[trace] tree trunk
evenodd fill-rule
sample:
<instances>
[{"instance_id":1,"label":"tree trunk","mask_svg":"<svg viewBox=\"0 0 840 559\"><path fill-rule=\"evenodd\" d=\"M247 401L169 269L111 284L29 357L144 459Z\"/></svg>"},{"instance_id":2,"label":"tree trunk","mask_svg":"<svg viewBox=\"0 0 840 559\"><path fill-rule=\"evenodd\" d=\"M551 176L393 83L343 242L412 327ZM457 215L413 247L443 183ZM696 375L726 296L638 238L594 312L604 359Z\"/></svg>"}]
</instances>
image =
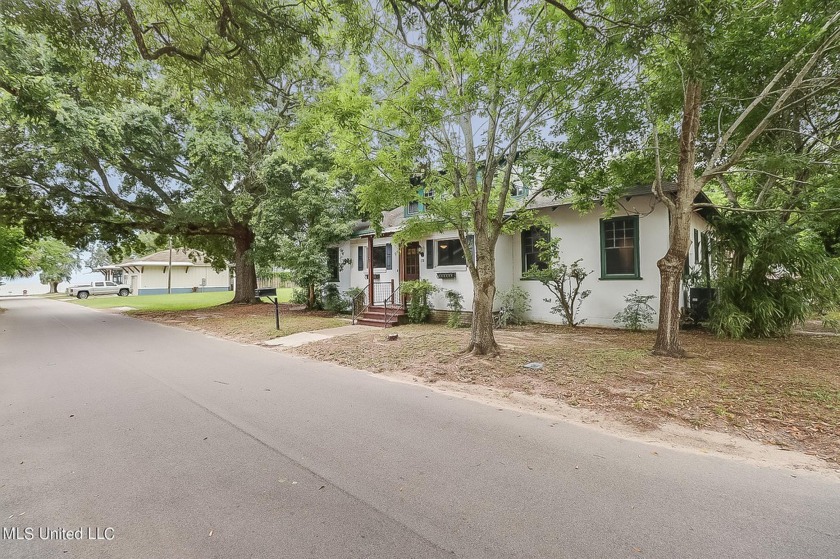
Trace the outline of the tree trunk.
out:
<instances>
[{"instance_id":1,"label":"tree trunk","mask_svg":"<svg viewBox=\"0 0 840 559\"><path fill-rule=\"evenodd\" d=\"M59 282L57 281L51 281L49 282L50 286L50 292L48 293L53 294L58 292L57 290Z\"/></svg>"},{"instance_id":2,"label":"tree trunk","mask_svg":"<svg viewBox=\"0 0 840 559\"><path fill-rule=\"evenodd\" d=\"M235 257L234 257L236 280L235 285L235 292L232 303L250 304L259 302L254 295L257 288L257 281L255 265L251 257L250 252L255 237L253 232L243 226L234 237L235 251Z\"/></svg>"},{"instance_id":3,"label":"tree trunk","mask_svg":"<svg viewBox=\"0 0 840 559\"><path fill-rule=\"evenodd\" d=\"M655 355L674 357L682 357L686 354L679 341L680 309L680 295L682 288L682 281L685 262L689 252L690 242L690 229L692 209L690 201L687 210L683 208L684 202L678 199L676 209L672 212L669 239L669 249L664 257L657 262L660 273L660 297L659 318L657 336L653 351Z\"/></svg>"},{"instance_id":4,"label":"tree trunk","mask_svg":"<svg viewBox=\"0 0 840 559\"><path fill-rule=\"evenodd\" d=\"M308 303L307 305L309 309L314 309L316 304L315 291L315 284L311 282L308 286Z\"/></svg>"},{"instance_id":5,"label":"tree trunk","mask_svg":"<svg viewBox=\"0 0 840 559\"><path fill-rule=\"evenodd\" d=\"M472 325L470 342L465 351L477 355L498 355L499 347L495 340L494 333L494 327L493 306L496 288L495 283L495 250L486 234L481 234L477 231L475 235L476 251L476 264L473 279L474 288ZM466 249L465 254L469 254Z\"/></svg>"},{"instance_id":6,"label":"tree trunk","mask_svg":"<svg viewBox=\"0 0 840 559\"><path fill-rule=\"evenodd\" d=\"M689 80L685 86L683 116L679 142L679 155L676 197L673 204L668 204L670 212L669 239L669 248L665 256L657 262L660 273L660 309L657 336L653 351L655 355L674 357L682 357L686 354L679 341L680 309L680 298L684 265L689 251L691 218L693 211L693 202L701 187L694 175L696 156L696 141L699 130L702 84L696 80Z\"/></svg>"}]
</instances>

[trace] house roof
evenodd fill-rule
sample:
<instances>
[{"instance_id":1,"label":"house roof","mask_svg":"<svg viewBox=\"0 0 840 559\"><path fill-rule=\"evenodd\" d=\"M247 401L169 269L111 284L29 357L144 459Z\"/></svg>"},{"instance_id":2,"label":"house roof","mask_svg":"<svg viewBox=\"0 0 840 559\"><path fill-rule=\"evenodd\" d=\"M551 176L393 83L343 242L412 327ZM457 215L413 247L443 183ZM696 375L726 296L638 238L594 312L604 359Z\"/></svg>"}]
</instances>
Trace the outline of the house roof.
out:
<instances>
[{"instance_id":1,"label":"house roof","mask_svg":"<svg viewBox=\"0 0 840 559\"><path fill-rule=\"evenodd\" d=\"M210 266L211 264L204 259L204 255L200 252L181 248L171 250L171 261L172 265L183 266ZM132 259L121 262L118 266L122 267L133 266L169 266L170 250L167 249L139 258Z\"/></svg>"},{"instance_id":2,"label":"house roof","mask_svg":"<svg viewBox=\"0 0 840 559\"><path fill-rule=\"evenodd\" d=\"M403 207L399 207L383 213L382 230L381 236L388 236L400 230L407 218ZM572 205L573 197L566 195L539 194L529 203L529 207L534 209L559 207ZM628 198L653 194L651 185L643 185L630 186L619 195ZM369 236L375 234L371 221L360 221L355 224L352 235L356 238ZM678 189L678 185L674 182L663 182L662 187L664 193L675 193ZM712 208L702 208L697 211L707 220L712 215L718 213ZM694 201L705 203L711 202L702 191ZM603 191L601 197L595 201L602 201L608 191Z\"/></svg>"}]
</instances>

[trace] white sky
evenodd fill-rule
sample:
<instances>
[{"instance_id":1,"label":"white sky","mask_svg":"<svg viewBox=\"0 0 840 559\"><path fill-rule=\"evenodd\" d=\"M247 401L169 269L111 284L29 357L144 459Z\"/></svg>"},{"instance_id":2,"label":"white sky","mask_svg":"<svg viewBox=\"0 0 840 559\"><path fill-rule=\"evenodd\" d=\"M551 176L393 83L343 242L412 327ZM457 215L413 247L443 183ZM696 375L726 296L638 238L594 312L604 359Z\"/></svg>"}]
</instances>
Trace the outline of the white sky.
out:
<instances>
[{"instance_id":1,"label":"white sky","mask_svg":"<svg viewBox=\"0 0 840 559\"><path fill-rule=\"evenodd\" d=\"M5 278L1 280L5 284L0 286L0 296L15 295L21 295L23 290L27 290L28 294L40 294L49 292L49 286L40 283L39 274L26 278L20 278L12 280ZM104 279L103 275L98 272L91 272L87 266L83 266L82 270L73 274L70 282L63 282L59 284L59 292L62 292L67 286L77 284L89 283L93 281L100 281ZM85 262L90 258L90 253L82 251L81 255L82 261Z\"/></svg>"}]
</instances>

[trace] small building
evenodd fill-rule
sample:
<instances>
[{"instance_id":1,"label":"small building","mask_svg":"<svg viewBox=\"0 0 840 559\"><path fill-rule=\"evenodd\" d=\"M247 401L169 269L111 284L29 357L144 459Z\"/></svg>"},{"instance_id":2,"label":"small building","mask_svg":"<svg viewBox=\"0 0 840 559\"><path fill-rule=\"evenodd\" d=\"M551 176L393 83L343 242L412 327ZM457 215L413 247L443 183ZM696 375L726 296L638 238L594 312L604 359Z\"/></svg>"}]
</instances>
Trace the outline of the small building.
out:
<instances>
[{"instance_id":1,"label":"small building","mask_svg":"<svg viewBox=\"0 0 840 559\"><path fill-rule=\"evenodd\" d=\"M228 267L218 271L205 259L202 253L179 248L180 249L165 250L140 258L126 260L120 264L95 268L95 271L99 271L110 281L119 281L130 285L133 294L140 295L165 294L169 292L171 281L171 293L207 292L212 291L227 291L232 289L231 273Z\"/></svg>"}]
</instances>

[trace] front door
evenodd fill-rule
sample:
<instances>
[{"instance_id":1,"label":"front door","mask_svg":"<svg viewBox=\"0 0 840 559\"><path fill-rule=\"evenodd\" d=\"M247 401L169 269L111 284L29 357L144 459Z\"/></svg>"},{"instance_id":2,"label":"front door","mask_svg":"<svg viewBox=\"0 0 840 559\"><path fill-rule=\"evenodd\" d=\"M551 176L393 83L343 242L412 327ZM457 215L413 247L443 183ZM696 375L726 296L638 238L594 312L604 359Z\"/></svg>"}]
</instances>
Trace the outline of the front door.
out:
<instances>
[{"instance_id":1,"label":"front door","mask_svg":"<svg viewBox=\"0 0 840 559\"><path fill-rule=\"evenodd\" d=\"M405 248L404 280L409 281L420 280L420 253L419 255L420 246L418 242L408 244Z\"/></svg>"}]
</instances>

